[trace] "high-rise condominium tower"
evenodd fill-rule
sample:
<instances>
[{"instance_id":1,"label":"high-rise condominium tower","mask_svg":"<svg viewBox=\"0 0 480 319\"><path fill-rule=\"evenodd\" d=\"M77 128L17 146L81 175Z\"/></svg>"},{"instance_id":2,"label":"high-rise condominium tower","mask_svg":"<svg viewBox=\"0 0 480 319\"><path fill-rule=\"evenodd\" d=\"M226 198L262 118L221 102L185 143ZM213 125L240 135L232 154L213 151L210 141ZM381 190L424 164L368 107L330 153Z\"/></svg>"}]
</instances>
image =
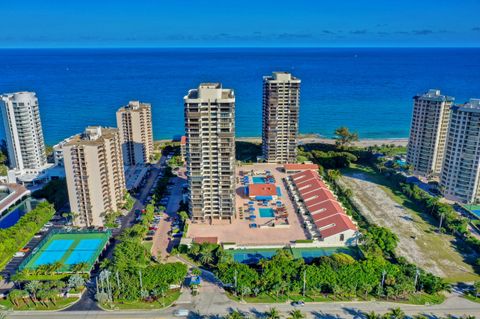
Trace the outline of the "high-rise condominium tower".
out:
<instances>
[{"instance_id":1,"label":"high-rise condominium tower","mask_svg":"<svg viewBox=\"0 0 480 319\"><path fill-rule=\"evenodd\" d=\"M63 147L63 153L71 212L76 213L75 226L103 226L102 214L120 210L126 190L121 147L120 143L119 130L114 128L95 127L87 127L84 133L72 137Z\"/></svg>"},{"instance_id":2,"label":"high-rise condominium tower","mask_svg":"<svg viewBox=\"0 0 480 319\"><path fill-rule=\"evenodd\" d=\"M293 77L290 73L284 72L273 72L273 76L265 76L263 79L263 106L262 137L263 157L266 162L275 163L295 163L297 160L297 149L298 127L299 113L300 79Z\"/></svg>"},{"instance_id":3,"label":"high-rise condominium tower","mask_svg":"<svg viewBox=\"0 0 480 319\"><path fill-rule=\"evenodd\" d=\"M442 95L439 90L432 89L425 93L414 97L414 104L410 135L407 153L407 162L413 166L414 174L428 178L438 177L441 171L445 149L446 137L449 123L450 113L450 109L454 101L453 97Z\"/></svg>"},{"instance_id":4,"label":"high-rise condominium tower","mask_svg":"<svg viewBox=\"0 0 480 319\"><path fill-rule=\"evenodd\" d=\"M448 199L458 201L465 203L474 203L480 200L479 188L480 170L480 99L471 99L468 103L453 106L451 112L450 125L448 131L446 147L440 183L444 191L444 196Z\"/></svg>"},{"instance_id":5,"label":"high-rise condominium tower","mask_svg":"<svg viewBox=\"0 0 480 319\"><path fill-rule=\"evenodd\" d=\"M146 103L141 103L138 101L130 101L128 105L120 108L116 113L117 121L117 125L120 131L120 139L122 146L124 163L128 166L132 165L141 164L149 162L150 158L153 154L153 139L152 128L151 105Z\"/></svg>"},{"instance_id":6,"label":"high-rise condominium tower","mask_svg":"<svg viewBox=\"0 0 480 319\"><path fill-rule=\"evenodd\" d=\"M230 219L234 217L235 209L235 100L234 90L229 89L223 89L220 83L202 83L198 88L190 90L184 98L187 170L189 190L189 205L191 214L194 220L202 221L216 219Z\"/></svg>"},{"instance_id":7,"label":"high-rise condominium tower","mask_svg":"<svg viewBox=\"0 0 480 319\"><path fill-rule=\"evenodd\" d=\"M35 93L31 92L16 92L18 93L4 94L0 96L0 104L7 146L10 168L19 171L39 169L47 163L46 158L44 141L39 111L38 100Z\"/></svg>"}]
</instances>

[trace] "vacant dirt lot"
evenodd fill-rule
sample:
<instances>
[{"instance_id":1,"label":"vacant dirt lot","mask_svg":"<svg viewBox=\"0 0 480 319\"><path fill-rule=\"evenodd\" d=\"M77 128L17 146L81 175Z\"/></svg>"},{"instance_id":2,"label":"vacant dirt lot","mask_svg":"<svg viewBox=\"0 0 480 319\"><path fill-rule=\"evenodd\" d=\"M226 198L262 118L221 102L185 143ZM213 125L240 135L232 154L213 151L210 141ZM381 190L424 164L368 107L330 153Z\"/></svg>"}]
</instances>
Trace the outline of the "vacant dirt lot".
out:
<instances>
[{"instance_id":1,"label":"vacant dirt lot","mask_svg":"<svg viewBox=\"0 0 480 319\"><path fill-rule=\"evenodd\" d=\"M383 177L358 169L345 170L341 182L353 191L355 201L361 209L361 213L374 223L391 229L400 239L396 252L408 260L437 275L445 278L449 281L466 281L479 280L470 265L464 262L464 258L469 256L462 256L455 248L453 244L454 236L438 234L434 226L425 220L415 211L404 206L406 199L396 194L387 186L388 182Z\"/></svg>"}]
</instances>

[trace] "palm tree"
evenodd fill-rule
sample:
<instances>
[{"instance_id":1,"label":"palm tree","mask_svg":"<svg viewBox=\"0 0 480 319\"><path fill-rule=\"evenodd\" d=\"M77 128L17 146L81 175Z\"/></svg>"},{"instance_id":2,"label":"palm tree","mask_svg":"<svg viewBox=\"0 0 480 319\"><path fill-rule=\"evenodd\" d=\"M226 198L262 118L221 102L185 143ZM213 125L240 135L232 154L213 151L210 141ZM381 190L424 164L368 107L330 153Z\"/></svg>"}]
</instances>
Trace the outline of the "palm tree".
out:
<instances>
[{"instance_id":1,"label":"palm tree","mask_svg":"<svg viewBox=\"0 0 480 319\"><path fill-rule=\"evenodd\" d=\"M280 319L281 317L279 312L276 308L272 307L266 313L266 318L269 319Z\"/></svg>"},{"instance_id":2,"label":"palm tree","mask_svg":"<svg viewBox=\"0 0 480 319\"><path fill-rule=\"evenodd\" d=\"M200 256L200 262L205 265L206 265L210 264L213 260L213 257L211 252L209 251L204 251L206 252L202 252Z\"/></svg>"},{"instance_id":3,"label":"palm tree","mask_svg":"<svg viewBox=\"0 0 480 319\"><path fill-rule=\"evenodd\" d=\"M364 315L365 319L381 319L382 317L381 315L376 313L373 311L372 311L368 313L364 313Z\"/></svg>"},{"instance_id":4,"label":"palm tree","mask_svg":"<svg viewBox=\"0 0 480 319\"><path fill-rule=\"evenodd\" d=\"M76 273L84 272L87 268L89 264L85 262L79 262L81 263L74 264L71 269L71 272Z\"/></svg>"},{"instance_id":5,"label":"palm tree","mask_svg":"<svg viewBox=\"0 0 480 319\"><path fill-rule=\"evenodd\" d=\"M423 315L416 315L412 318L417 319L428 319L428 317Z\"/></svg>"},{"instance_id":6,"label":"palm tree","mask_svg":"<svg viewBox=\"0 0 480 319\"><path fill-rule=\"evenodd\" d=\"M40 290L39 290L36 295L39 301L42 302L48 309L48 290L42 290L44 289Z\"/></svg>"},{"instance_id":7,"label":"palm tree","mask_svg":"<svg viewBox=\"0 0 480 319\"><path fill-rule=\"evenodd\" d=\"M41 289L42 285L39 281L34 280L29 282L25 285L25 289L30 292L31 295L35 302L37 300L36 295L37 291L38 291Z\"/></svg>"},{"instance_id":8,"label":"palm tree","mask_svg":"<svg viewBox=\"0 0 480 319\"><path fill-rule=\"evenodd\" d=\"M288 319L302 319L306 318L306 315L304 313L297 309L290 311Z\"/></svg>"},{"instance_id":9,"label":"palm tree","mask_svg":"<svg viewBox=\"0 0 480 319\"><path fill-rule=\"evenodd\" d=\"M244 319L245 317L239 310L235 309L226 316L226 319Z\"/></svg>"},{"instance_id":10,"label":"palm tree","mask_svg":"<svg viewBox=\"0 0 480 319\"><path fill-rule=\"evenodd\" d=\"M19 289L14 289L10 291L8 295L9 300L16 306L17 306L18 308L19 304L18 302L20 298L21 299L24 294L24 291Z\"/></svg>"},{"instance_id":11,"label":"palm tree","mask_svg":"<svg viewBox=\"0 0 480 319\"><path fill-rule=\"evenodd\" d=\"M396 308L392 308L386 315L387 318L394 319L404 319L405 317L405 313L401 310L402 309L398 307Z\"/></svg>"}]
</instances>

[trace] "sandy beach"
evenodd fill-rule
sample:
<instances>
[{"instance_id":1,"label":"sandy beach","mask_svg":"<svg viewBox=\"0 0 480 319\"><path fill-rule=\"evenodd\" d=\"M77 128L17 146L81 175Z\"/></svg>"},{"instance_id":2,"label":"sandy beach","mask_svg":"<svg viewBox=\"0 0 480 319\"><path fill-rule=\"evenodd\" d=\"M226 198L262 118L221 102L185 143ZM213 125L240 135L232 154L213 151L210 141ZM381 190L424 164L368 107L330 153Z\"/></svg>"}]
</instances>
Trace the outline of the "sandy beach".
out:
<instances>
[{"instance_id":1,"label":"sandy beach","mask_svg":"<svg viewBox=\"0 0 480 319\"><path fill-rule=\"evenodd\" d=\"M408 138L385 138L383 139L360 139L359 141L354 143L355 146L366 147L370 146L388 144L392 144L396 146L406 146L408 142ZM331 138L325 138L317 136L312 134L313 135L301 135L299 139L299 145L313 143L317 143L334 144L335 140ZM261 143L261 137L237 137L236 140L254 143ZM163 139L162 140L158 140L154 141L162 143L172 141Z\"/></svg>"},{"instance_id":2,"label":"sandy beach","mask_svg":"<svg viewBox=\"0 0 480 319\"><path fill-rule=\"evenodd\" d=\"M370 146L388 144L393 144L397 146L406 146L408 142L408 138L394 138L390 139L361 139L353 144L356 146L366 147ZM335 140L331 138L324 138L313 135L306 135L304 136L300 136L299 141L299 145L313 143L317 143L334 144ZM257 137L247 137L243 138L236 138L237 141L244 141L257 143L261 143L261 138Z\"/></svg>"}]
</instances>

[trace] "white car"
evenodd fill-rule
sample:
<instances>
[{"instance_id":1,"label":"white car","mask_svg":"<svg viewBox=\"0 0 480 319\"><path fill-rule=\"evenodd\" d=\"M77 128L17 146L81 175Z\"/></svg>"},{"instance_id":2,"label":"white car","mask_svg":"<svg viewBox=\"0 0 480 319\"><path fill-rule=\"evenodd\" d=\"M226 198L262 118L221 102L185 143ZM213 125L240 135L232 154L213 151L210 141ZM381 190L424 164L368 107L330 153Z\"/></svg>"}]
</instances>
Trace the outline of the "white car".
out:
<instances>
[{"instance_id":1,"label":"white car","mask_svg":"<svg viewBox=\"0 0 480 319\"><path fill-rule=\"evenodd\" d=\"M189 310L185 309L177 309L179 310L175 310L173 314L176 317L187 317L189 314Z\"/></svg>"},{"instance_id":2,"label":"white car","mask_svg":"<svg viewBox=\"0 0 480 319\"><path fill-rule=\"evenodd\" d=\"M25 253L23 252L16 252L14 255L14 257L24 257L25 255Z\"/></svg>"}]
</instances>

